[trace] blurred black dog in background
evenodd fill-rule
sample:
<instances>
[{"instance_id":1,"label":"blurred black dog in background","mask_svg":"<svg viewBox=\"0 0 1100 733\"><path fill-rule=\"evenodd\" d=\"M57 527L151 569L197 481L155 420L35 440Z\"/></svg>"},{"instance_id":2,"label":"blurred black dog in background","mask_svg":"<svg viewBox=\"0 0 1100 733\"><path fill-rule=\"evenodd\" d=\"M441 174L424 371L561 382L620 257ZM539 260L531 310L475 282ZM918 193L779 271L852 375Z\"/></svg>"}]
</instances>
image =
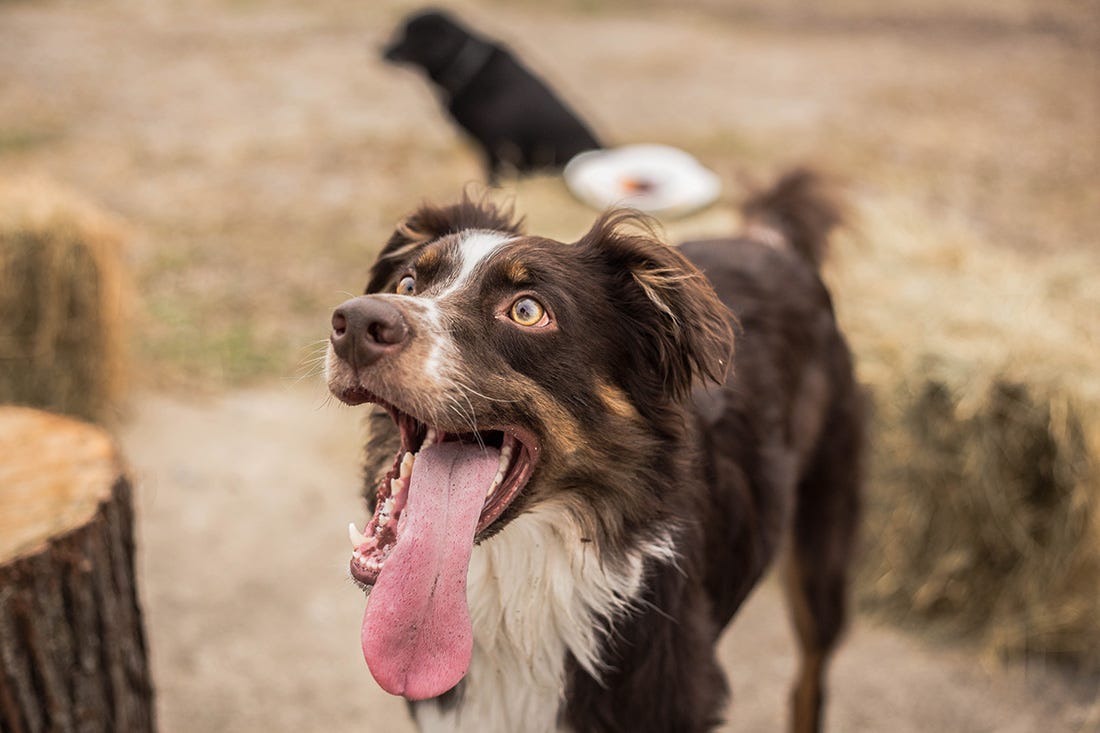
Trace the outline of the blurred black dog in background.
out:
<instances>
[{"instance_id":1,"label":"blurred black dog in background","mask_svg":"<svg viewBox=\"0 0 1100 733\"><path fill-rule=\"evenodd\" d=\"M383 56L391 62L420 66L445 95L445 106L457 123L470 133L484 151L489 181L495 183L501 174L511 169L521 173L539 170L558 170L577 153L602 147L590 130L548 87L503 46L475 34L444 12L431 10L415 13L406 20L399 37L386 48Z\"/></svg>"}]
</instances>

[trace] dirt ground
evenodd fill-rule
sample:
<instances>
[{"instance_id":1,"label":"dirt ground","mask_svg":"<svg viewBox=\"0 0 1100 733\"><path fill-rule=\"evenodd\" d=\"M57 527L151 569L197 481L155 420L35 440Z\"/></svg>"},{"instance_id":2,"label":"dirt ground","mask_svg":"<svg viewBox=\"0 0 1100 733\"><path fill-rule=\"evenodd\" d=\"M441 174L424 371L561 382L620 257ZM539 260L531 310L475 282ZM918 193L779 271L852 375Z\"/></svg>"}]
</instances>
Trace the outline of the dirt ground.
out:
<instances>
[{"instance_id":1,"label":"dirt ground","mask_svg":"<svg viewBox=\"0 0 1100 733\"><path fill-rule=\"evenodd\" d=\"M332 306L362 286L371 253L399 218L422 200L450 200L482 174L478 161L417 74L381 63L377 51L414 2L399 0L348 3L337 0L67 1L0 1L0 174L45 175L75 189L132 224L131 264L141 296L134 352L144 380L188 388L241 383L292 372ZM905 196L932 225L963 220L979 239L1033 255L1098 249L1100 186L1100 4L1095 0L900 0L885 6L872 0L832 0L812 4L768 0L480 2L450 2L471 24L506 41L553 84L610 143L655 142L682 146L716 171L725 183L723 206L669 229L711 236L727 229L729 204L744 195L746 178L759 181L794 163L817 163L851 183L856 196L875 205L885 196ZM547 235L575 239L595 217L554 182L518 189L531 228Z\"/></svg>"},{"instance_id":2,"label":"dirt ground","mask_svg":"<svg viewBox=\"0 0 1100 733\"><path fill-rule=\"evenodd\" d=\"M375 689L357 648L363 597L346 581L346 524L365 517L357 499L357 413L327 402L310 362L332 306L362 287L370 256L400 215L424 199L450 200L481 172L475 155L450 126L420 78L377 62L376 49L414 3L404 0L366 2L221 0L0 0L0 176L45 176L71 187L131 225L129 260L137 293L132 354L134 390L120 434L139 483L141 573L162 727L167 731L407 731L403 705ZM746 179L762 179L793 163L814 161L848 180L862 207L904 198L918 222L963 222L976 239L1040 261L1071 253L1095 254L1100 243L1100 5L1094 0L897 0L834 0L811 4L785 0L461 2L446 4L522 53L613 143L662 142L686 148L719 173L727 191L721 205L697 218L669 223L669 232L711 235L725 231ZM831 731L1091 732L1100 730L1096 682L1045 668L995 664L964 648L951 648L858 619L832 674ZM722 644L736 696L730 731L780 730L793 657L779 595L769 583L750 602ZM507 188L540 234L575 238L594 217L551 179Z\"/></svg>"},{"instance_id":3,"label":"dirt ground","mask_svg":"<svg viewBox=\"0 0 1100 733\"><path fill-rule=\"evenodd\" d=\"M377 689L360 654L358 636L364 598L347 580L347 522L364 520L364 511L350 489L357 483L358 411L329 402L322 384L315 381L238 391L222 397L200 399L146 395L122 436L138 482L140 570L162 728L166 731L350 731L388 733L412 731L402 703ZM1100 705L1093 686L1050 669L985 664L970 651L939 646L858 618L831 672L830 730L902 733L1029 733L1036 731L1087 733L1100 730ZM782 731L787 687L794 673L794 648L778 587L769 581L752 598L722 642L720 653L732 682L734 701L726 731Z\"/></svg>"}]
</instances>

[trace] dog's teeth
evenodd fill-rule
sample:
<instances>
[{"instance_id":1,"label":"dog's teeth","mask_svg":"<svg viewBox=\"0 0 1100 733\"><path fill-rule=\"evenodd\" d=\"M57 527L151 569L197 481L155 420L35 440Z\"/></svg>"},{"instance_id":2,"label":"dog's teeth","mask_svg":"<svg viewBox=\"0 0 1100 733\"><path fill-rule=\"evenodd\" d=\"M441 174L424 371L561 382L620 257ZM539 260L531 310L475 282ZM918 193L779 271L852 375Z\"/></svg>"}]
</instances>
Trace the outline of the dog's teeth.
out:
<instances>
[{"instance_id":1,"label":"dog's teeth","mask_svg":"<svg viewBox=\"0 0 1100 733\"><path fill-rule=\"evenodd\" d=\"M415 459L413 453L407 452L403 458L400 465L399 477L405 479L409 477L411 473Z\"/></svg>"},{"instance_id":2,"label":"dog's teeth","mask_svg":"<svg viewBox=\"0 0 1100 733\"><path fill-rule=\"evenodd\" d=\"M394 496L398 495L404 490L406 482L401 479L391 479L391 483L390 486L391 490L391 494Z\"/></svg>"},{"instance_id":3,"label":"dog's teeth","mask_svg":"<svg viewBox=\"0 0 1100 733\"><path fill-rule=\"evenodd\" d=\"M391 516L394 506L394 499L391 497L385 500L383 504L382 510L382 514L387 517Z\"/></svg>"},{"instance_id":4,"label":"dog's teeth","mask_svg":"<svg viewBox=\"0 0 1100 733\"><path fill-rule=\"evenodd\" d=\"M497 488L502 484L510 464L513 451L514 440L506 435L505 440L500 451L500 457L498 465L498 471L491 483L489 488L486 494L486 498L492 495Z\"/></svg>"},{"instance_id":5,"label":"dog's teeth","mask_svg":"<svg viewBox=\"0 0 1100 733\"><path fill-rule=\"evenodd\" d=\"M353 522L348 525L349 538L354 549L357 548L362 544L367 542L367 538L365 535L358 531L354 522Z\"/></svg>"},{"instance_id":6,"label":"dog's teeth","mask_svg":"<svg viewBox=\"0 0 1100 733\"><path fill-rule=\"evenodd\" d=\"M496 475L490 485L488 490L486 494L486 498L492 495L496 489L500 486L503 481L504 477L504 471L500 470Z\"/></svg>"},{"instance_id":7,"label":"dog's teeth","mask_svg":"<svg viewBox=\"0 0 1100 733\"><path fill-rule=\"evenodd\" d=\"M511 445L505 445L500 452L500 458L498 463L499 467L499 472L502 476L506 471L510 464L513 451Z\"/></svg>"},{"instance_id":8,"label":"dog's teeth","mask_svg":"<svg viewBox=\"0 0 1100 733\"><path fill-rule=\"evenodd\" d=\"M437 436L437 432L433 427L429 427L422 445L422 448L432 445L436 442Z\"/></svg>"}]
</instances>

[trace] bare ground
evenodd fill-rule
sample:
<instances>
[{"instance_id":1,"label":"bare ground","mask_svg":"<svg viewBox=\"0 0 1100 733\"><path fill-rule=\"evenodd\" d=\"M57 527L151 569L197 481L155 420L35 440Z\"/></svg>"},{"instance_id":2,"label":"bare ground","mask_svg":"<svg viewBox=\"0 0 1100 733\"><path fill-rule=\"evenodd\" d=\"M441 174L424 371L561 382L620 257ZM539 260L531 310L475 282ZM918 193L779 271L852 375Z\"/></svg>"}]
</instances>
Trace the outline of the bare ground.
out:
<instances>
[{"instance_id":1,"label":"bare ground","mask_svg":"<svg viewBox=\"0 0 1100 733\"><path fill-rule=\"evenodd\" d=\"M358 636L364 598L347 580L347 521L363 522L365 511L355 496L359 442L358 411L328 403L323 386L316 381L245 390L214 399L145 395L122 437L138 483L140 572L162 728L166 731L342 731L401 733L411 730L402 702L385 694L373 683L359 650ZM857 618L831 672L830 730L905 733L1029 733L1036 731L1087 733L1100 730L1100 705L1094 684L1050 669L984 664L972 650L939 645ZM749 602L723 640L720 653L732 682L735 699L725 731L782 731L787 687L794 674L794 650L778 586L768 581Z\"/></svg>"},{"instance_id":2,"label":"bare ground","mask_svg":"<svg viewBox=\"0 0 1100 733\"><path fill-rule=\"evenodd\" d=\"M413 72L380 63L377 50L413 2L400 0L359 3L289 0L34 2L0 2L0 174L46 175L74 187L135 225L130 258L142 299L134 351L146 380L175 386L236 383L289 372L331 307L362 286L369 257L399 217L423 199L448 200L482 174L475 154L445 119L427 86ZM463 18L509 43L582 111L610 143L661 142L686 148L722 175L729 203L744 192L744 177L764 178L793 163L815 162L847 179L872 207L886 196L905 196L932 226L961 219L984 241L1033 255L1097 249L1100 233L1096 204L1100 197L1100 4L1095 0L972 0L968 3L898 1L885 10L871 0L832 0L807 6L791 2L558 0L551 2L455 2ZM522 207L542 234L574 238L591 222L594 214L562 193L560 184L539 189Z\"/></svg>"}]
</instances>

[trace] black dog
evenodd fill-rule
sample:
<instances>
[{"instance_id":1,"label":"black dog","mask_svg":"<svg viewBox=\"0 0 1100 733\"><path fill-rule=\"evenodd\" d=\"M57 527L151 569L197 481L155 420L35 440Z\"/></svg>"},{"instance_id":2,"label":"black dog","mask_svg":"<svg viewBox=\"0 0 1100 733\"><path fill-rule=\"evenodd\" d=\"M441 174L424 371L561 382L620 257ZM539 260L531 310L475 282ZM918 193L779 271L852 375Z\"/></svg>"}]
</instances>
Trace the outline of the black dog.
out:
<instances>
[{"instance_id":1,"label":"black dog","mask_svg":"<svg viewBox=\"0 0 1100 733\"><path fill-rule=\"evenodd\" d=\"M522 172L559 169L577 153L602 147L590 130L548 87L503 46L476 35L443 12L424 11L407 18L401 37L385 49L385 58L392 62L407 63L420 67L445 95L445 106L455 120L477 141L484 152L489 180L494 183L508 168Z\"/></svg>"}]
</instances>

